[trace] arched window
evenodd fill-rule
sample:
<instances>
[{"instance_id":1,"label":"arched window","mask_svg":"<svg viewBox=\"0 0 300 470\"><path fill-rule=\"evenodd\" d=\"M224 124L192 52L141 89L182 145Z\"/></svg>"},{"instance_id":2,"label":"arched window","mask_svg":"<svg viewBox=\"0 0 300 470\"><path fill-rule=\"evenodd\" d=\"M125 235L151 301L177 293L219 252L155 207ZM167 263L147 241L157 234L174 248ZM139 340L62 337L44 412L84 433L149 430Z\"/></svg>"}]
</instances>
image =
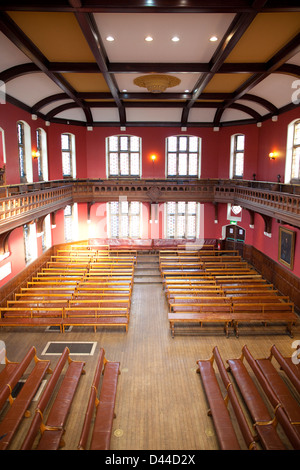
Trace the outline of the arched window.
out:
<instances>
[{"instance_id":1,"label":"arched window","mask_svg":"<svg viewBox=\"0 0 300 470\"><path fill-rule=\"evenodd\" d=\"M198 238L199 204L196 202L183 202L166 202L166 221L165 225L166 229L165 238Z\"/></svg>"},{"instance_id":2,"label":"arched window","mask_svg":"<svg viewBox=\"0 0 300 470\"><path fill-rule=\"evenodd\" d=\"M32 158L31 143L31 137L30 126L26 122L22 121L18 121L17 124L18 148L19 163L20 179L21 183L29 183L33 182Z\"/></svg>"},{"instance_id":3,"label":"arched window","mask_svg":"<svg viewBox=\"0 0 300 470\"><path fill-rule=\"evenodd\" d=\"M38 128L36 131L37 152L38 166L38 171L39 181L48 181L48 166L47 143L47 137L46 133L42 128Z\"/></svg>"},{"instance_id":4,"label":"arched window","mask_svg":"<svg viewBox=\"0 0 300 470\"><path fill-rule=\"evenodd\" d=\"M117 201L108 203L108 212L110 220L110 225L109 223L110 230L109 234L111 238L139 238L141 235L141 203L137 201L128 202L127 200L121 200Z\"/></svg>"},{"instance_id":5,"label":"arched window","mask_svg":"<svg viewBox=\"0 0 300 470\"><path fill-rule=\"evenodd\" d=\"M36 259L37 257L37 250L36 229L36 224L34 223L23 225L24 250L25 254L25 261L26 265L30 263Z\"/></svg>"},{"instance_id":6,"label":"arched window","mask_svg":"<svg viewBox=\"0 0 300 470\"><path fill-rule=\"evenodd\" d=\"M245 140L245 135L241 134L236 134L231 136L231 141L230 164L230 178L243 178L244 170L244 162Z\"/></svg>"},{"instance_id":7,"label":"arched window","mask_svg":"<svg viewBox=\"0 0 300 470\"><path fill-rule=\"evenodd\" d=\"M67 133L63 133L61 136L62 163L63 174L63 178L76 178L76 164L75 141L75 135Z\"/></svg>"},{"instance_id":8,"label":"arched window","mask_svg":"<svg viewBox=\"0 0 300 470\"><path fill-rule=\"evenodd\" d=\"M78 236L78 216L77 203L74 203L76 204L66 206L64 210L64 228L65 242L68 242L77 240Z\"/></svg>"},{"instance_id":9,"label":"arched window","mask_svg":"<svg viewBox=\"0 0 300 470\"><path fill-rule=\"evenodd\" d=\"M300 179L300 119L298 119L293 121L288 125L287 144L286 162L285 175L285 183L298 183Z\"/></svg>"},{"instance_id":10,"label":"arched window","mask_svg":"<svg viewBox=\"0 0 300 470\"><path fill-rule=\"evenodd\" d=\"M184 176L195 177L200 177L200 165L201 139L195 136L181 135L176 136L171 136L166 139L166 171L167 177L180 177Z\"/></svg>"},{"instance_id":11,"label":"arched window","mask_svg":"<svg viewBox=\"0 0 300 470\"><path fill-rule=\"evenodd\" d=\"M107 138L106 141L106 150L107 172L108 177L130 176L141 177L141 138L129 135L115 135Z\"/></svg>"}]
</instances>

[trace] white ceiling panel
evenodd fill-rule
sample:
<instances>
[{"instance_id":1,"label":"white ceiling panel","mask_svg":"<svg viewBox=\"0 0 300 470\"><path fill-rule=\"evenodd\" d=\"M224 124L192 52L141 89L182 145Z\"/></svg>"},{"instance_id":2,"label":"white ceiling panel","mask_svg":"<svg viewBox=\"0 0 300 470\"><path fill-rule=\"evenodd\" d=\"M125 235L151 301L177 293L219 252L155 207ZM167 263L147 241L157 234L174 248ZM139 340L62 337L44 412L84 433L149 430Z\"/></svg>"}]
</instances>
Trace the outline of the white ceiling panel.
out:
<instances>
[{"instance_id":1,"label":"white ceiling panel","mask_svg":"<svg viewBox=\"0 0 300 470\"><path fill-rule=\"evenodd\" d=\"M32 106L42 99L50 95L58 93L62 91L52 80L42 73L35 73L22 76L8 82L6 86L6 92L10 95L19 100L23 102L28 106Z\"/></svg>"},{"instance_id":2,"label":"white ceiling panel","mask_svg":"<svg viewBox=\"0 0 300 470\"><path fill-rule=\"evenodd\" d=\"M295 90L292 86L295 81L298 79L294 76L279 74L272 74L256 86L251 90L251 94L259 96L268 100L274 104L278 108L282 107L290 103L292 95Z\"/></svg>"},{"instance_id":3,"label":"white ceiling panel","mask_svg":"<svg viewBox=\"0 0 300 470\"><path fill-rule=\"evenodd\" d=\"M0 59L1 57L0 64L0 71L8 69L14 66L23 64L31 62L29 58L18 49L5 35L0 32Z\"/></svg>"},{"instance_id":4,"label":"white ceiling panel","mask_svg":"<svg viewBox=\"0 0 300 470\"><path fill-rule=\"evenodd\" d=\"M73 109L67 110L60 113L55 116L55 118L59 118L68 120L85 121L86 121L86 119L83 110L79 108L75 108Z\"/></svg>"},{"instance_id":5,"label":"white ceiling panel","mask_svg":"<svg viewBox=\"0 0 300 470\"><path fill-rule=\"evenodd\" d=\"M98 122L118 122L120 118L119 117L119 113L117 108L92 108L91 110L94 122L100 121Z\"/></svg>"},{"instance_id":6,"label":"white ceiling panel","mask_svg":"<svg viewBox=\"0 0 300 470\"><path fill-rule=\"evenodd\" d=\"M238 110L228 108L224 111L221 118L221 122L236 121L240 120L251 119L251 116L248 114Z\"/></svg>"},{"instance_id":7,"label":"white ceiling panel","mask_svg":"<svg viewBox=\"0 0 300 470\"><path fill-rule=\"evenodd\" d=\"M95 13L94 17L102 38L105 44L106 51L110 62L152 62L156 63L163 62L209 62L218 45L218 41L214 42L208 41L212 35L222 38L234 17L234 14L163 14L117 13L113 14L107 13ZM150 34L153 38L153 42L146 42L144 38ZM116 39L112 42L106 41L106 36L112 36ZM176 35L181 39L177 42L172 42L172 37Z\"/></svg>"},{"instance_id":8,"label":"white ceiling panel","mask_svg":"<svg viewBox=\"0 0 300 470\"><path fill-rule=\"evenodd\" d=\"M181 108L165 108L161 109L155 108L130 108L126 110L126 117L128 122L138 122L142 121L144 122L148 121L153 122L158 122L162 120L166 122L180 122L181 116Z\"/></svg>"},{"instance_id":9,"label":"white ceiling panel","mask_svg":"<svg viewBox=\"0 0 300 470\"><path fill-rule=\"evenodd\" d=\"M190 110L189 117L189 122L213 122L216 111L216 109L212 108L194 108Z\"/></svg>"}]
</instances>

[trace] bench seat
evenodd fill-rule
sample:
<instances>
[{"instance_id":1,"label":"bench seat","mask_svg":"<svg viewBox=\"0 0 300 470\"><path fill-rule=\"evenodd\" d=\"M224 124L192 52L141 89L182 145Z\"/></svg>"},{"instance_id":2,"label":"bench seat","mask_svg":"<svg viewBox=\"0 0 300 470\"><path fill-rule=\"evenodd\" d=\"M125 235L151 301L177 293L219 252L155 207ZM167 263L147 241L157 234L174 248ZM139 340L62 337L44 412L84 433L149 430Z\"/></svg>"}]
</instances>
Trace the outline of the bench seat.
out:
<instances>
[{"instance_id":1,"label":"bench seat","mask_svg":"<svg viewBox=\"0 0 300 470\"><path fill-rule=\"evenodd\" d=\"M16 318L10 317L12 318L0 318L0 327L39 327L56 326L60 328L60 331L62 331L62 327L63 319L61 318L55 318L51 317L45 318L37 317L33 318L27 317Z\"/></svg>"},{"instance_id":2,"label":"bench seat","mask_svg":"<svg viewBox=\"0 0 300 470\"><path fill-rule=\"evenodd\" d=\"M258 312L242 313L233 313L233 325L236 337L239 337L239 327L241 323L253 323L260 324L262 323L266 325L275 323L284 324L287 332L292 339L293 335L292 330L293 325L297 323L298 319L297 315L289 311L275 312L271 311L262 313Z\"/></svg>"},{"instance_id":3,"label":"bench seat","mask_svg":"<svg viewBox=\"0 0 300 470\"><path fill-rule=\"evenodd\" d=\"M284 357L275 345L272 345L270 353L270 361L274 355L274 357L280 366L284 371L300 395L300 366L299 362L296 364L292 357ZM300 350L297 351L300 353Z\"/></svg>"},{"instance_id":4,"label":"bench seat","mask_svg":"<svg viewBox=\"0 0 300 470\"><path fill-rule=\"evenodd\" d=\"M213 314L215 313L180 312L171 312L168 314L168 318L170 325L172 335L173 339L175 335L175 324L178 323L182 324L187 323L199 323L201 327L203 323L224 323L224 331L227 338L229 335L229 331L228 329L232 321L232 315L229 313L221 313Z\"/></svg>"},{"instance_id":5,"label":"bench seat","mask_svg":"<svg viewBox=\"0 0 300 470\"><path fill-rule=\"evenodd\" d=\"M92 437L90 446L90 450L110 450L110 445L113 422L115 416L114 411L115 405L119 371L120 365L118 362L106 362L101 390L97 407Z\"/></svg>"},{"instance_id":6,"label":"bench seat","mask_svg":"<svg viewBox=\"0 0 300 470\"><path fill-rule=\"evenodd\" d=\"M271 417L267 407L244 364L241 359L229 359L228 362L230 370L236 382L253 421L253 424L259 438L260 443L265 450L285 450L285 447L280 439L274 424L273 417Z\"/></svg>"},{"instance_id":7,"label":"bench seat","mask_svg":"<svg viewBox=\"0 0 300 470\"><path fill-rule=\"evenodd\" d=\"M91 317L83 318L77 317L71 318L73 317L64 318L63 323L62 321L63 333L66 326L90 326L94 327L95 332L97 327L111 326L113 327L118 326L125 327L127 333L129 323L127 317L120 317L112 316L110 317Z\"/></svg>"},{"instance_id":8,"label":"bench seat","mask_svg":"<svg viewBox=\"0 0 300 470\"><path fill-rule=\"evenodd\" d=\"M64 428L80 378L83 373L85 373L83 369L85 364L84 362L72 361L69 366L55 399L48 416L46 424L42 428L42 434L37 447L38 450L56 450L63 446L64 444L62 437L64 433Z\"/></svg>"},{"instance_id":9,"label":"bench seat","mask_svg":"<svg viewBox=\"0 0 300 470\"><path fill-rule=\"evenodd\" d=\"M4 436L0 441L0 450L4 450L8 448L17 430L21 423L24 416L29 417L30 415L28 409L46 373L50 371L50 360L43 361L39 360L30 374L21 390L13 402L11 407L0 424L0 436Z\"/></svg>"},{"instance_id":10,"label":"bench seat","mask_svg":"<svg viewBox=\"0 0 300 470\"><path fill-rule=\"evenodd\" d=\"M222 395L212 364L210 360L206 360L204 361L198 361L199 371L210 408L209 413L212 417L218 440L221 450L240 450L240 446L227 408Z\"/></svg>"}]
</instances>

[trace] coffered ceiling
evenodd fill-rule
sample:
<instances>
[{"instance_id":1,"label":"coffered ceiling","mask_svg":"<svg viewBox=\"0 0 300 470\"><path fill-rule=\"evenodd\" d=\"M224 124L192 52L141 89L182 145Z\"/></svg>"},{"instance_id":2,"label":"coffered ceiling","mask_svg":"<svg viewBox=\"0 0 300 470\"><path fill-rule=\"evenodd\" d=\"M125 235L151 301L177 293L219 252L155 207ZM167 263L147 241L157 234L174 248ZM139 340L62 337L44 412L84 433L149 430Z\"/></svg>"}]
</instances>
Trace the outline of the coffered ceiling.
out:
<instances>
[{"instance_id":1,"label":"coffered ceiling","mask_svg":"<svg viewBox=\"0 0 300 470\"><path fill-rule=\"evenodd\" d=\"M293 98L298 85L300 98L300 40L300 2L273 0L233 0L226 2L218 0L205 1L187 0L132 0L127 2L123 0L99 1L88 0L38 1L27 2L12 0L0 4L0 79L6 93L6 100L50 122L68 122L86 126L177 126L184 127L207 126L219 127L239 123L259 122L299 105ZM179 78L180 84L155 93L137 85L134 79L145 75L167 75Z\"/></svg>"}]
</instances>

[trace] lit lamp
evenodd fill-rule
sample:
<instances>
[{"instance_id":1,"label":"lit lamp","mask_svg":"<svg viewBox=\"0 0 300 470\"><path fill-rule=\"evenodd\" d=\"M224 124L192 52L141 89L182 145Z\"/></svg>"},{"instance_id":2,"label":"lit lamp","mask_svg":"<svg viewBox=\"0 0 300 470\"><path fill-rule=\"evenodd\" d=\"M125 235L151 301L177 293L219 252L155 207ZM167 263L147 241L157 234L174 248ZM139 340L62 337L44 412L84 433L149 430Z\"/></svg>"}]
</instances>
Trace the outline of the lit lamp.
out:
<instances>
[{"instance_id":1,"label":"lit lamp","mask_svg":"<svg viewBox=\"0 0 300 470\"><path fill-rule=\"evenodd\" d=\"M269 159L271 160L275 160L277 155L276 152L270 152L269 155Z\"/></svg>"},{"instance_id":2,"label":"lit lamp","mask_svg":"<svg viewBox=\"0 0 300 470\"><path fill-rule=\"evenodd\" d=\"M32 153L32 157L35 159L39 158L40 154L40 152L38 151L33 150Z\"/></svg>"},{"instance_id":3,"label":"lit lamp","mask_svg":"<svg viewBox=\"0 0 300 470\"><path fill-rule=\"evenodd\" d=\"M154 163L156 159L156 155L154 154L152 154L151 157L152 162L153 166L153 178L154 176Z\"/></svg>"}]
</instances>

